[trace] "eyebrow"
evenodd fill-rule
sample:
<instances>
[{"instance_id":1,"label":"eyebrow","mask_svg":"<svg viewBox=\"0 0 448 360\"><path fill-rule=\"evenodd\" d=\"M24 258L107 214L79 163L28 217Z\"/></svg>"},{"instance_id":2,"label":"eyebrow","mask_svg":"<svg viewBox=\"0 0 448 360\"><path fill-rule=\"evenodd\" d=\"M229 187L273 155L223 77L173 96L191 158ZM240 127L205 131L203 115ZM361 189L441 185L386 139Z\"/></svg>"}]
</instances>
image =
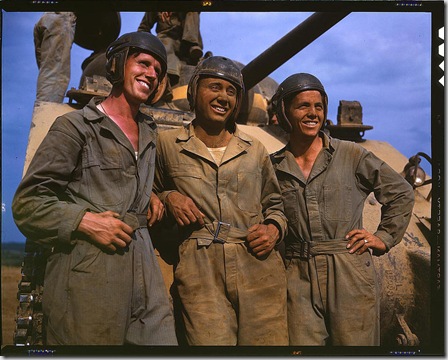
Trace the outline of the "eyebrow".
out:
<instances>
[{"instance_id":1,"label":"eyebrow","mask_svg":"<svg viewBox=\"0 0 448 360\"><path fill-rule=\"evenodd\" d=\"M323 102L315 102L305 101L301 101L296 104L298 105L308 105L312 104L317 105L323 105ZM292 102L291 103L292 105Z\"/></svg>"}]
</instances>

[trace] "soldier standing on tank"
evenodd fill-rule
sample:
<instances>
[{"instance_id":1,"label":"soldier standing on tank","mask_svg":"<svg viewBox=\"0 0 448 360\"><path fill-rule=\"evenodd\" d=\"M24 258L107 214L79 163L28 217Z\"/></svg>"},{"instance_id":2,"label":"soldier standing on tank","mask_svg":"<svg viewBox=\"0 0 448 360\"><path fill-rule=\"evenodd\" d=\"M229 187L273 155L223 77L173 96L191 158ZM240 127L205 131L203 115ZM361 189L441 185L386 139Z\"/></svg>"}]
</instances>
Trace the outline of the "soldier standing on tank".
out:
<instances>
[{"instance_id":1,"label":"soldier standing on tank","mask_svg":"<svg viewBox=\"0 0 448 360\"><path fill-rule=\"evenodd\" d=\"M314 76L303 72L289 77L281 83L273 98L273 104L280 126L290 134L290 140L286 147L271 157L281 187L285 211L288 221L288 234L285 239L288 286L288 320L290 345L379 346L379 297L376 277L371 254L381 256L401 241L411 217L414 197L412 188L405 179L372 153L355 143L331 138L322 131L328 111L328 98L322 83ZM363 229L362 220L363 206L368 195L372 192L382 205L381 220L374 234Z\"/></svg>"},{"instance_id":2,"label":"soldier standing on tank","mask_svg":"<svg viewBox=\"0 0 448 360\"><path fill-rule=\"evenodd\" d=\"M177 345L172 310L147 228L162 216L163 206L152 192L156 143L156 126L153 119L139 111L139 106L155 93L166 71L166 53L163 44L150 33L134 32L122 36L110 45L107 52L107 79L114 85L110 94L104 101L95 97L83 109L66 114L56 119L36 153L15 195L13 203L13 213L17 226L27 238L51 250L45 270L43 301L47 345L137 344L142 345Z\"/></svg>"},{"instance_id":3,"label":"soldier standing on tank","mask_svg":"<svg viewBox=\"0 0 448 360\"><path fill-rule=\"evenodd\" d=\"M180 300L187 340L190 345L288 345L286 313L286 281L284 264L275 246L284 237L286 225L280 191L268 153L261 143L240 131L235 123L242 100L244 89L241 72L234 62L224 57L214 56L204 60L198 64L189 83L187 93L189 103L196 116L192 123L181 129L169 130L160 133L157 148L156 172L154 189L164 203L169 213L177 222L180 234L179 261L175 267L174 284Z\"/></svg>"}]
</instances>

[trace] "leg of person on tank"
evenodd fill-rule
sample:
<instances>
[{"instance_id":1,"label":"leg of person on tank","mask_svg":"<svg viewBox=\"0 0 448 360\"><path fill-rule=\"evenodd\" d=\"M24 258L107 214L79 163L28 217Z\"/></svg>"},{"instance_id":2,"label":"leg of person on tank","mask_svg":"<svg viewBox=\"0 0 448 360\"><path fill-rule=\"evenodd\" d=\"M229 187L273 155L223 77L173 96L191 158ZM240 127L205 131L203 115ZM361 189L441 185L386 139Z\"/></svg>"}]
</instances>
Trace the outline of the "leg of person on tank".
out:
<instances>
[{"instance_id":1,"label":"leg of person on tank","mask_svg":"<svg viewBox=\"0 0 448 360\"><path fill-rule=\"evenodd\" d=\"M197 62L202 58L203 54L203 46L202 37L200 31L200 12L186 12L183 24L182 40L183 44L181 48L186 49L186 53L189 59L189 63L192 65L197 65Z\"/></svg>"},{"instance_id":2,"label":"leg of person on tank","mask_svg":"<svg viewBox=\"0 0 448 360\"><path fill-rule=\"evenodd\" d=\"M38 101L44 101L62 103L70 80L71 50L75 35L76 17L74 13L70 12L45 12L36 24L34 28L34 40L36 60L39 69L36 99Z\"/></svg>"}]
</instances>

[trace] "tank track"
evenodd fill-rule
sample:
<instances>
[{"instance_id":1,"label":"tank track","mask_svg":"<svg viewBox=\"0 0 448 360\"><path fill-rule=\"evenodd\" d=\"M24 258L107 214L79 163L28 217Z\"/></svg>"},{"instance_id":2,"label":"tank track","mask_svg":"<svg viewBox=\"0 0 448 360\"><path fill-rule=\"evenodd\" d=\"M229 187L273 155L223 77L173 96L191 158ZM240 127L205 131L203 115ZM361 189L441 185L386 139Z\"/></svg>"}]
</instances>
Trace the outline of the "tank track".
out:
<instances>
[{"instance_id":1,"label":"tank track","mask_svg":"<svg viewBox=\"0 0 448 360\"><path fill-rule=\"evenodd\" d=\"M40 246L32 243L27 239L25 246L25 252L21 272L21 279L18 285L18 291L17 296L19 303L17 309L15 321L16 323L13 338L14 345L19 346L43 345L45 343L44 338L44 320L42 308L42 300L44 277L46 262L48 255L48 251L46 251Z\"/></svg>"}]
</instances>

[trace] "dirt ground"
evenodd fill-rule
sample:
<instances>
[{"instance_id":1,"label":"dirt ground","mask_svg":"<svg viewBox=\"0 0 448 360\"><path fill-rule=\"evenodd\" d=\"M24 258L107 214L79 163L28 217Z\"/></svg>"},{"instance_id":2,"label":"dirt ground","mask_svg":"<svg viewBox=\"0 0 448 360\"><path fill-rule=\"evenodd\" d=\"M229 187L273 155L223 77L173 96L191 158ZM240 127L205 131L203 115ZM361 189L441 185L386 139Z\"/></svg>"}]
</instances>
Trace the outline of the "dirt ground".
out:
<instances>
[{"instance_id":1,"label":"dirt ground","mask_svg":"<svg viewBox=\"0 0 448 360\"><path fill-rule=\"evenodd\" d=\"M13 345L13 334L15 326L15 317L18 304L17 296L18 286L21 275L21 268L17 267L1 266L1 301L2 309L1 307L2 319L2 345Z\"/></svg>"}]
</instances>

